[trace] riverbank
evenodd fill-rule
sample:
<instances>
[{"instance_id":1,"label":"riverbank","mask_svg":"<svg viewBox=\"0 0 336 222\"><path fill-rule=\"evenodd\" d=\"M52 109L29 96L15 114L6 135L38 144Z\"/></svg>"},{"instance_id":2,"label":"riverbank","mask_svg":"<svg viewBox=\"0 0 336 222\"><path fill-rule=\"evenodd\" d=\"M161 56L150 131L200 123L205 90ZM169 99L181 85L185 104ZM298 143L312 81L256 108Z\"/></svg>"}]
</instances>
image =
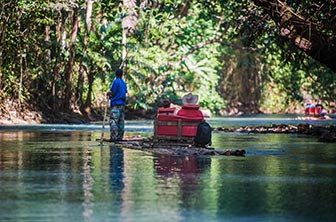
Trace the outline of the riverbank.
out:
<instances>
[{"instance_id":1,"label":"riverbank","mask_svg":"<svg viewBox=\"0 0 336 222\"><path fill-rule=\"evenodd\" d=\"M9 111L2 109L0 113L0 125L20 125L43 124L88 124L92 122L102 121L104 114L101 110L91 110L86 112L84 116L80 110L73 111L68 113L64 112L47 112L37 111L33 109L24 108L18 109L12 109ZM133 120L150 119L154 117L154 113L150 112L145 112L141 110L126 110L126 116L127 120ZM108 112L106 116L109 116ZM109 112L109 110L106 111Z\"/></svg>"},{"instance_id":2,"label":"riverbank","mask_svg":"<svg viewBox=\"0 0 336 222\"><path fill-rule=\"evenodd\" d=\"M23 110L19 112L15 111L12 111L0 116L0 125L24 125L39 124L50 123L54 124L54 123L77 124L81 124L88 123L91 121L90 120L84 117L79 113L65 113L51 114L48 116L46 116L40 112L28 110Z\"/></svg>"},{"instance_id":3,"label":"riverbank","mask_svg":"<svg viewBox=\"0 0 336 222\"><path fill-rule=\"evenodd\" d=\"M223 125L213 128L213 132L225 132L248 133L274 133L272 134L285 133L289 134L291 133L307 135L318 138L318 141L325 142L329 142L333 143L336 142L336 127L328 125L328 120L309 120L311 124L302 124L295 121L303 120L293 117L294 122L293 124L288 122L288 118L278 121L279 124L272 124L268 125L264 122L254 126L249 125L253 120L253 124L258 121L258 118L254 118L244 126L235 126L231 128L222 127ZM4 113L4 110L0 115L0 126L30 125L47 124L89 124L93 122L102 121L104 114L96 112L90 116L90 118L83 116L80 112L64 113L60 112L56 113L51 113L47 116L41 112L30 109L21 109L21 112L13 111ZM155 115L153 113L143 112L142 110L132 111L127 110L127 120L148 120L153 119ZM314 125L315 122L319 125ZM237 124L242 122L238 121ZM334 120L336 118L332 116ZM288 124L281 124L286 123Z\"/></svg>"},{"instance_id":4,"label":"riverbank","mask_svg":"<svg viewBox=\"0 0 336 222\"><path fill-rule=\"evenodd\" d=\"M213 129L214 132L225 132L248 133L256 133L267 134L265 133L274 134L300 134L312 136L318 138L318 141L323 142L327 142L336 143L336 126L333 125L317 126L311 124L307 124L289 125L285 124L277 125L274 124L270 126L247 126L236 128L228 128L218 127Z\"/></svg>"}]
</instances>

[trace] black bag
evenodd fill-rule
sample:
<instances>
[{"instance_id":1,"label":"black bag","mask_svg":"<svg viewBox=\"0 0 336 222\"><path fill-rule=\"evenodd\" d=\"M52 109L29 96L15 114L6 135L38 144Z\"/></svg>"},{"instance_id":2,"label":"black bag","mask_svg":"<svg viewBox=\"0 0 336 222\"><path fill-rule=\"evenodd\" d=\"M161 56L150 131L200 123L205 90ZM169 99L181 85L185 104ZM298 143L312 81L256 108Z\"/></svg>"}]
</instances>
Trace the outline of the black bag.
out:
<instances>
[{"instance_id":1,"label":"black bag","mask_svg":"<svg viewBox=\"0 0 336 222\"><path fill-rule=\"evenodd\" d=\"M204 146L208 144L211 145L211 131L212 131L211 127L208 123L204 121L205 122L199 123L197 130L197 133L195 138L194 139L195 144L200 146Z\"/></svg>"}]
</instances>

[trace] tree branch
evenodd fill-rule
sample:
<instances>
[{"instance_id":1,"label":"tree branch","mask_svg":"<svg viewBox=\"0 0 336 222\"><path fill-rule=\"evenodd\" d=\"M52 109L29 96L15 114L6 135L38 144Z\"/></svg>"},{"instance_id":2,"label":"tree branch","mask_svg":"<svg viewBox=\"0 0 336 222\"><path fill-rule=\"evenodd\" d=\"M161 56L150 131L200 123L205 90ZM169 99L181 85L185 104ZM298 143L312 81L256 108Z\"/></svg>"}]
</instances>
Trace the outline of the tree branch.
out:
<instances>
[{"instance_id":1,"label":"tree branch","mask_svg":"<svg viewBox=\"0 0 336 222\"><path fill-rule=\"evenodd\" d=\"M333 30L333 28L329 28L323 25L318 24L311 21L311 17L307 18L297 13L295 13L293 9L284 2L279 0L253 0L254 3L262 8L276 23L280 30L279 34L308 55L327 66L333 71L336 72L336 36L324 34Z\"/></svg>"},{"instance_id":2,"label":"tree branch","mask_svg":"<svg viewBox=\"0 0 336 222\"><path fill-rule=\"evenodd\" d=\"M199 43L192 48L186 53L182 56L180 60L179 65L183 63L187 57L189 55L207 45L209 45L215 43L219 43L219 44L227 46L231 48L247 51L251 51L253 52L258 51L263 49L265 48L261 48L245 47L241 46L226 42L225 42L219 37L220 38L216 38L202 42Z\"/></svg>"}]
</instances>

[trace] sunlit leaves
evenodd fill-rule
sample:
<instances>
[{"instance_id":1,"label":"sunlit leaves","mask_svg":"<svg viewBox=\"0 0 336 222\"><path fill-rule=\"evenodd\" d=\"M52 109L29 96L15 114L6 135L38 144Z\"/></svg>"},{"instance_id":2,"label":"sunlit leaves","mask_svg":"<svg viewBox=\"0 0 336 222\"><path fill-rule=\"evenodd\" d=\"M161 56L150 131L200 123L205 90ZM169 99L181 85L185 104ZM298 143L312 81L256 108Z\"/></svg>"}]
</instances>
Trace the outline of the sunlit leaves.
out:
<instances>
[{"instance_id":1,"label":"sunlit leaves","mask_svg":"<svg viewBox=\"0 0 336 222\"><path fill-rule=\"evenodd\" d=\"M287 104L298 104L305 96L318 97L330 100L334 99L336 86L334 73L297 51L278 36L279 31L274 22L249 0L234 1L228 0L167 0L153 1L136 1L135 11L137 21L133 31L127 35L127 60L125 68L125 75L129 88L130 106L154 110L162 98L169 98L179 104L182 95L189 91L200 94L200 105L222 113L225 104L256 104L266 111L278 110L283 111L287 109ZM97 96L107 90L113 78L115 69L119 67L122 61L122 19L127 15L127 11L123 6L124 1L120 0L111 1L107 0L95 1L92 16L92 30L87 32L85 24L85 13L86 1L46 1L42 0L32 1L25 0L15 1L3 0L0 15L0 53L1 95L17 97L19 88L17 83L21 74L24 76L23 95L27 98L31 95L43 95L38 97L42 104L49 104L50 98L61 100L64 92L64 77L70 57L70 40L72 15L75 7L80 7L79 27L76 42L75 62L72 85L76 91L88 92L87 77L94 77L94 95ZM330 38L335 36L332 21L325 20L335 14L335 7L326 7L323 1L294 1L286 1L296 12L305 15L311 15L310 19ZM77 87L77 80L84 80L82 88Z\"/></svg>"}]
</instances>

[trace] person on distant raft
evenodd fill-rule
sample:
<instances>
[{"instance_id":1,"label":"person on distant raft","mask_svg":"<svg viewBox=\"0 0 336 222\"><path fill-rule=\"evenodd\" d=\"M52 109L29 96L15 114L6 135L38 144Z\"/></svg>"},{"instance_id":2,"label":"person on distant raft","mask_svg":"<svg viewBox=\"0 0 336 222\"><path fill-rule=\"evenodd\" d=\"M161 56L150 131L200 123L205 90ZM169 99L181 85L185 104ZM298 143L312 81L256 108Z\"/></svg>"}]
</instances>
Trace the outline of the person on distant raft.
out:
<instances>
[{"instance_id":1,"label":"person on distant raft","mask_svg":"<svg viewBox=\"0 0 336 222\"><path fill-rule=\"evenodd\" d=\"M127 86L126 82L122 79L122 75L123 75L122 69L118 69L115 74L115 78L110 89L110 91L106 94L109 96L110 100L110 109L111 107L109 123L110 127L110 141L120 141L122 140L124 135L125 117L126 93L127 95Z\"/></svg>"}]
</instances>

